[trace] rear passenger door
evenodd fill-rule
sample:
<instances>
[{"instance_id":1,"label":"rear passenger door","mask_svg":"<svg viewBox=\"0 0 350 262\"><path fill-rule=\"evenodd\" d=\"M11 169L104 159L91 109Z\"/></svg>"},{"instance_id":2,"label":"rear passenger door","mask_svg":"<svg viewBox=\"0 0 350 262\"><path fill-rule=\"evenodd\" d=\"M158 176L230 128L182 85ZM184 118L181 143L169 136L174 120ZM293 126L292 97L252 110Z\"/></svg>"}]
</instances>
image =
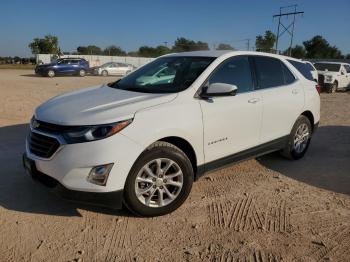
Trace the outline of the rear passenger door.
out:
<instances>
[{"instance_id":1,"label":"rear passenger door","mask_svg":"<svg viewBox=\"0 0 350 262\"><path fill-rule=\"evenodd\" d=\"M236 96L223 96L213 97L208 100L198 100L201 106L203 117L204 148L205 160L207 163L258 145L260 132L262 109L262 103L260 95L254 92L254 85L249 57L245 56L235 56L228 59L218 66L208 79L206 84L221 83L236 85L238 89Z\"/></svg>"},{"instance_id":2,"label":"rear passenger door","mask_svg":"<svg viewBox=\"0 0 350 262\"><path fill-rule=\"evenodd\" d=\"M282 61L276 58L261 56L255 56L254 59L257 87L263 99L263 110L260 143L266 143L285 136L289 134L293 125L299 114L304 104L304 93L301 84Z\"/></svg>"},{"instance_id":3,"label":"rear passenger door","mask_svg":"<svg viewBox=\"0 0 350 262\"><path fill-rule=\"evenodd\" d=\"M79 62L79 60L75 59L73 59L69 61L70 66L68 70L68 72L73 74L74 73L78 73L80 69Z\"/></svg>"}]
</instances>

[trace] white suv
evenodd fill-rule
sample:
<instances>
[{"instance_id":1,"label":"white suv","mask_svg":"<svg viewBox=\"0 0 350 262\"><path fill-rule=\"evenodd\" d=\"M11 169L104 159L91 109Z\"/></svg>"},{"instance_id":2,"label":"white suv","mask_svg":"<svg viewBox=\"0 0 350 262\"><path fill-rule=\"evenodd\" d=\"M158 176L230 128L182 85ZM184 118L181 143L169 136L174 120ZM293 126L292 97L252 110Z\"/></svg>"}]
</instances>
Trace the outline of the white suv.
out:
<instances>
[{"instance_id":1,"label":"white suv","mask_svg":"<svg viewBox=\"0 0 350 262\"><path fill-rule=\"evenodd\" d=\"M94 87L55 97L38 107L32 119L23 160L26 170L34 177L53 187L55 191L67 198L121 209L123 203L136 214L143 216L154 216L168 213L179 207L185 200L190 192L193 182L206 172L237 161L279 150L290 159L299 159L305 154L320 118L320 99L314 81L308 80L283 56L254 52L226 51L200 51L166 55L144 66L122 79L110 84ZM151 82L145 85L139 81L165 67L176 74L170 81ZM297 63L306 64L298 60L292 59Z\"/></svg>"}]
</instances>

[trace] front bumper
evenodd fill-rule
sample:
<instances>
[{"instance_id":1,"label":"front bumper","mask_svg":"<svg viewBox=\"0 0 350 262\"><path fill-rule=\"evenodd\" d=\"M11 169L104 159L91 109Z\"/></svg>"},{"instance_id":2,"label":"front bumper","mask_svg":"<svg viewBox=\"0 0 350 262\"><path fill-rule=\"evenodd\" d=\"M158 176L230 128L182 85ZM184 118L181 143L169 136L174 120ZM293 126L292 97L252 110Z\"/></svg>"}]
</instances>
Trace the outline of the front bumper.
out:
<instances>
[{"instance_id":1,"label":"front bumper","mask_svg":"<svg viewBox=\"0 0 350 262\"><path fill-rule=\"evenodd\" d=\"M61 184L55 179L37 170L36 166L34 161L29 158L25 152L22 159L24 167L27 173L35 180L40 182L48 187L52 189L55 194L67 200L82 203L99 206L106 207L114 209L121 209L123 201L123 190L119 190L108 192L87 192L75 190L71 190L65 187Z\"/></svg>"},{"instance_id":2,"label":"front bumper","mask_svg":"<svg viewBox=\"0 0 350 262\"><path fill-rule=\"evenodd\" d=\"M127 177L135 161L142 152L144 148L120 133L104 139L85 143L67 144L60 141L60 146L53 155L46 159L39 157L32 152L27 137L26 150L26 154L29 159L33 160L38 171L51 177L70 190L74 190L88 192L103 193L115 191L123 189ZM97 185L89 182L87 178L93 167L112 163L114 164L110 171L106 185ZM37 133L37 131L33 130L31 131Z\"/></svg>"}]
</instances>

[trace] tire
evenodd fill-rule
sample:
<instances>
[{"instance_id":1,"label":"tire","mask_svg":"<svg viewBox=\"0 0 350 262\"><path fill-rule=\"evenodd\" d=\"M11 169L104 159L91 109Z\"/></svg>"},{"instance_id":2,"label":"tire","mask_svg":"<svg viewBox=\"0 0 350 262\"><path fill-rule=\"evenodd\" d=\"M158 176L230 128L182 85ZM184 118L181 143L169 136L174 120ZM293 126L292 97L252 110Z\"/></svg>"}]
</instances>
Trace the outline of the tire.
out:
<instances>
[{"instance_id":1,"label":"tire","mask_svg":"<svg viewBox=\"0 0 350 262\"><path fill-rule=\"evenodd\" d=\"M79 72L79 76L84 77L86 75L86 71L83 69L82 68Z\"/></svg>"},{"instance_id":2,"label":"tire","mask_svg":"<svg viewBox=\"0 0 350 262\"><path fill-rule=\"evenodd\" d=\"M331 85L330 86L328 92L329 93L335 93L337 91L338 87L338 82L336 81Z\"/></svg>"},{"instance_id":3,"label":"tire","mask_svg":"<svg viewBox=\"0 0 350 262\"><path fill-rule=\"evenodd\" d=\"M311 124L309 120L306 116L302 115L300 116L299 116L295 123L289 136L287 144L281 153L285 157L292 160L297 160L303 157L305 154L310 144L312 135L312 128ZM298 142L300 142L299 147L298 146ZM303 136L303 138L300 137ZM299 138L296 137L298 136Z\"/></svg>"},{"instance_id":4,"label":"tire","mask_svg":"<svg viewBox=\"0 0 350 262\"><path fill-rule=\"evenodd\" d=\"M142 153L133 166L127 178L124 190L124 203L128 209L136 215L145 217L158 216L170 213L175 210L187 199L192 187L194 175L191 163L186 154L177 147L167 142L157 142L153 144Z\"/></svg>"},{"instance_id":5,"label":"tire","mask_svg":"<svg viewBox=\"0 0 350 262\"><path fill-rule=\"evenodd\" d=\"M47 76L51 78L55 76L55 71L54 70L50 70L47 72Z\"/></svg>"},{"instance_id":6,"label":"tire","mask_svg":"<svg viewBox=\"0 0 350 262\"><path fill-rule=\"evenodd\" d=\"M101 73L102 76L108 76L108 72L105 70L104 69Z\"/></svg>"}]
</instances>

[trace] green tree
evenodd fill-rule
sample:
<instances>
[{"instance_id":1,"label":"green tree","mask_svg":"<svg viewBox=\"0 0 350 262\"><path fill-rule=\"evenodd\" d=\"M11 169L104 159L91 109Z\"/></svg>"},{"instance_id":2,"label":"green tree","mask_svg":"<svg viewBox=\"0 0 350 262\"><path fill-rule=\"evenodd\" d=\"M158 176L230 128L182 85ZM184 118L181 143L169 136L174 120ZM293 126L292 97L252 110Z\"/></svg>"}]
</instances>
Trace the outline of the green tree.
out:
<instances>
[{"instance_id":1,"label":"green tree","mask_svg":"<svg viewBox=\"0 0 350 262\"><path fill-rule=\"evenodd\" d=\"M217 50L234 50L234 46L233 48L230 44L220 43L216 49Z\"/></svg>"},{"instance_id":2,"label":"green tree","mask_svg":"<svg viewBox=\"0 0 350 262\"><path fill-rule=\"evenodd\" d=\"M340 50L335 46L331 46L328 41L321 36L320 35L315 35L312 39L303 42L306 52L306 58L314 58L318 59L331 58L343 58L343 55L342 55Z\"/></svg>"},{"instance_id":3,"label":"green tree","mask_svg":"<svg viewBox=\"0 0 350 262\"><path fill-rule=\"evenodd\" d=\"M271 52L276 41L276 35L269 30L268 29L265 33L264 37L260 35L256 36L256 41L255 43L257 52L258 51L267 52Z\"/></svg>"},{"instance_id":4,"label":"green tree","mask_svg":"<svg viewBox=\"0 0 350 262\"><path fill-rule=\"evenodd\" d=\"M34 38L33 40L28 46L31 50L33 54L59 54L58 38L59 37L55 36L48 34L50 35L47 35L43 38Z\"/></svg>"},{"instance_id":5,"label":"green tree","mask_svg":"<svg viewBox=\"0 0 350 262\"><path fill-rule=\"evenodd\" d=\"M350 59L350 53L345 56L346 59Z\"/></svg>"},{"instance_id":6,"label":"green tree","mask_svg":"<svg viewBox=\"0 0 350 262\"><path fill-rule=\"evenodd\" d=\"M157 57L165 54L170 53L171 50L168 47L160 45L155 48L154 47L144 46L140 47L138 51L138 55L142 57Z\"/></svg>"},{"instance_id":7,"label":"green tree","mask_svg":"<svg viewBox=\"0 0 350 262\"><path fill-rule=\"evenodd\" d=\"M292 47L291 51L291 55L292 57L300 59L305 58L306 54L306 52L303 46L299 45L295 45L297 46ZM283 52L283 55L289 55L289 48Z\"/></svg>"},{"instance_id":8,"label":"green tree","mask_svg":"<svg viewBox=\"0 0 350 262\"><path fill-rule=\"evenodd\" d=\"M181 52L192 51L205 50L209 50L208 44L204 42L200 41L194 42L196 41L190 40L182 37L177 39L172 49L175 52Z\"/></svg>"},{"instance_id":9,"label":"green tree","mask_svg":"<svg viewBox=\"0 0 350 262\"><path fill-rule=\"evenodd\" d=\"M90 45L88 46L80 46L77 48L77 52L81 55L101 55L103 53L100 47L94 45Z\"/></svg>"},{"instance_id":10,"label":"green tree","mask_svg":"<svg viewBox=\"0 0 350 262\"><path fill-rule=\"evenodd\" d=\"M125 56L126 54L126 52L119 47L114 45L112 45L108 47L103 50L103 54L105 55L114 56Z\"/></svg>"}]
</instances>

